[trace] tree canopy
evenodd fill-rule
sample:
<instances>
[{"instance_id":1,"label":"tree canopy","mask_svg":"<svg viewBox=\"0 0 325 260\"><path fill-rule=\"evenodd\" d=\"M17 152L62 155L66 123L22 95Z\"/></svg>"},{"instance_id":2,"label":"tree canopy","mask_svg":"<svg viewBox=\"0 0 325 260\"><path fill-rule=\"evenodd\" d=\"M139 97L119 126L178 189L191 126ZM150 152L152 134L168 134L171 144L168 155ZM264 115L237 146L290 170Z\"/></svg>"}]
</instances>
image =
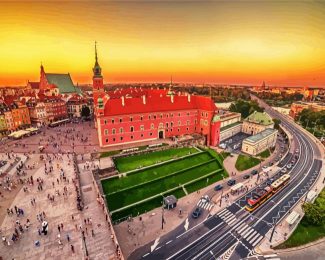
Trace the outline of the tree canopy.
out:
<instances>
[{"instance_id":1,"label":"tree canopy","mask_svg":"<svg viewBox=\"0 0 325 260\"><path fill-rule=\"evenodd\" d=\"M86 118L90 116L90 108L87 106L83 106L81 112L81 116Z\"/></svg>"},{"instance_id":2,"label":"tree canopy","mask_svg":"<svg viewBox=\"0 0 325 260\"><path fill-rule=\"evenodd\" d=\"M247 117L255 111L262 112L264 112L264 108L261 108L256 101L247 101L240 99L230 105L229 110L233 112L236 112L241 113L242 118L246 118Z\"/></svg>"}]
</instances>

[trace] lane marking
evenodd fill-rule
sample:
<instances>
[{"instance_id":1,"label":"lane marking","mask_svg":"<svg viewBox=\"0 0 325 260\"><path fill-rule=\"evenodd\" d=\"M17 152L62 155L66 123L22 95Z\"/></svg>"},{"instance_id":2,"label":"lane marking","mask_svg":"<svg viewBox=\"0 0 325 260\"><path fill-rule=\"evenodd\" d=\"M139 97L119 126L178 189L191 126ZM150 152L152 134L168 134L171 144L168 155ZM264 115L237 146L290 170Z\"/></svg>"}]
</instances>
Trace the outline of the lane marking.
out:
<instances>
[{"instance_id":1,"label":"lane marking","mask_svg":"<svg viewBox=\"0 0 325 260\"><path fill-rule=\"evenodd\" d=\"M171 241L166 242L166 245L172 242L174 240L169 240Z\"/></svg>"}]
</instances>

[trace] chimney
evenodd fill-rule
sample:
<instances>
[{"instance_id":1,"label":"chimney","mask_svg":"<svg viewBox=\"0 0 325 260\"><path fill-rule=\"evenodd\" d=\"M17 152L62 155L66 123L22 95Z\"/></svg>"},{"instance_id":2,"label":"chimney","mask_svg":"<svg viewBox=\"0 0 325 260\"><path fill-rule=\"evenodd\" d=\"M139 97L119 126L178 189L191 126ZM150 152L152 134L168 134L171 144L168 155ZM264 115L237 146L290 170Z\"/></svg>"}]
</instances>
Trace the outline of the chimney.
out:
<instances>
[{"instance_id":1,"label":"chimney","mask_svg":"<svg viewBox=\"0 0 325 260\"><path fill-rule=\"evenodd\" d=\"M174 103L174 95L171 95L171 102Z\"/></svg>"},{"instance_id":2,"label":"chimney","mask_svg":"<svg viewBox=\"0 0 325 260\"><path fill-rule=\"evenodd\" d=\"M191 102L191 95L189 94L187 95L188 99L188 102Z\"/></svg>"},{"instance_id":3,"label":"chimney","mask_svg":"<svg viewBox=\"0 0 325 260\"><path fill-rule=\"evenodd\" d=\"M125 106L125 100L124 96L121 97L122 101L122 106Z\"/></svg>"},{"instance_id":4,"label":"chimney","mask_svg":"<svg viewBox=\"0 0 325 260\"><path fill-rule=\"evenodd\" d=\"M144 95L142 96L143 102L143 104L146 104L146 96Z\"/></svg>"}]
</instances>

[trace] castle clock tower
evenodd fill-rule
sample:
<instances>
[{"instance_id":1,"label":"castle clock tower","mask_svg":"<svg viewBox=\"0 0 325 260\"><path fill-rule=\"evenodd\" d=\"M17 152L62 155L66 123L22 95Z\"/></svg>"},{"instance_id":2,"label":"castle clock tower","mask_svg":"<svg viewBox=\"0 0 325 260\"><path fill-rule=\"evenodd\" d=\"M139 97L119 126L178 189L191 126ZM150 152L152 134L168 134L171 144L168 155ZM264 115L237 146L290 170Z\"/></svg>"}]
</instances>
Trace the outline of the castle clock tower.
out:
<instances>
[{"instance_id":1,"label":"castle clock tower","mask_svg":"<svg viewBox=\"0 0 325 260\"><path fill-rule=\"evenodd\" d=\"M97 108L98 104L98 100L99 98L103 98L104 94L103 76L102 76L101 72L101 68L98 62L97 51L97 44L95 41L95 64L93 68L93 91L94 105L95 109Z\"/></svg>"}]
</instances>

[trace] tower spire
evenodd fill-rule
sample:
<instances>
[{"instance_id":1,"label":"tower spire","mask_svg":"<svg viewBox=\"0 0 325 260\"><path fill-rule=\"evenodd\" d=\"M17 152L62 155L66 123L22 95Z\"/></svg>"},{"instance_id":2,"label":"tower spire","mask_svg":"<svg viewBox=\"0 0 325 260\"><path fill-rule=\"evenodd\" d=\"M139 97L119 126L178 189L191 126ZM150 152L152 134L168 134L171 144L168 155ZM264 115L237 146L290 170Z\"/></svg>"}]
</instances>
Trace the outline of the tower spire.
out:
<instances>
[{"instance_id":1,"label":"tower spire","mask_svg":"<svg viewBox=\"0 0 325 260\"><path fill-rule=\"evenodd\" d=\"M97 50L97 41L95 41L95 59L96 63L98 63Z\"/></svg>"}]
</instances>

